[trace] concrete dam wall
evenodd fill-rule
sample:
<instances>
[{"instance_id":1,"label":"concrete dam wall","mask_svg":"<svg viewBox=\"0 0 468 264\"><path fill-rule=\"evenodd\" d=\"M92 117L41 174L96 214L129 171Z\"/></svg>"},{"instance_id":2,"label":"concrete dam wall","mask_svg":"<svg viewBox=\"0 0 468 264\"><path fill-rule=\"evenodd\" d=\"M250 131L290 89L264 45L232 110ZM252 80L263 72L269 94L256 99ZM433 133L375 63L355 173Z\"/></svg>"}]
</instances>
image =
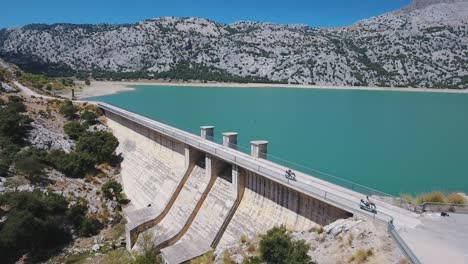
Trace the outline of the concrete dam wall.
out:
<instances>
[{"instance_id":1,"label":"concrete dam wall","mask_svg":"<svg viewBox=\"0 0 468 264\"><path fill-rule=\"evenodd\" d=\"M120 142L117 152L123 157L121 175L125 192L132 203L123 210L128 221L126 227L127 245L130 250L144 234L151 234L155 244L167 263L181 263L202 255L210 250L238 242L242 235L253 235L282 224L293 230L306 230L318 224L325 225L338 219L350 217L351 213L319 200L265 177L238 164L234 164L221 157L198 148L195 144L189 145L178 139L159 132L146 125L118 113L104 109L108 125ZM227 143L232 142L234 133L230 133L226 139ZM211 134L205 130L201 133Z\"/></svg>"}]
</instances>

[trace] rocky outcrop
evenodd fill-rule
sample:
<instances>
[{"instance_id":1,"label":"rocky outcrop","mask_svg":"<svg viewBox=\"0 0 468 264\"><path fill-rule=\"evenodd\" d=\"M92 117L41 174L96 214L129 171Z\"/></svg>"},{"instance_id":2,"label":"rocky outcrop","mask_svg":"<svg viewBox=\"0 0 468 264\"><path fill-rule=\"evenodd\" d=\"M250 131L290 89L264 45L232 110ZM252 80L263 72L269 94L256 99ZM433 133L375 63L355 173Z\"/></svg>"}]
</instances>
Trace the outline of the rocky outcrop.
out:
<instances>
[{"instance_id":1,"label":"rocky outcrop","mask_svg":"<svg viewBox=\"0 0 468 264\"><path fill-rule=\"evenodd\" d=\"M0 82L0 90L4 91L5 92L10 93L17 92L17 89L10 85L11 84L5 83Z\"/></svg>"},{"instance_id":2,"label":"rocky outcrop","mask_svg":"<svg viewBox=\"0 0 468 264\"><path fill-rule=\"evenodd\" d=\"M466 52L468 48L468 1L436 0L427 1L417 0L402 10L367 19L346 28L314 28L304 25L284 25L256 22L239 22L227 25L200 18L180 18L166 17L125 25L72 25L68 24L36 25L0 30L0 56L33 71L48 71L52 74L81 71L96 72L136 72L138 77L156 77L209 79L220 75L283 82L324 85L394 86L468 88L468 60Z\"/></svg>"},{"instance_id":3,"label":"rocky outcrop","mask_svg":"<svg viewBox=\"0 0 468 264\"><path fill-rule=\"evenodd\" d=\"M29 132L27 140L34 146L40 149L47 150L62 150L68 153L74 148L75 144L72 140L68 139L62 134L52 131L40 124L34 122L31 124L32 128Z\"/></svg>"},{"instance_id":4,"label":"rocky outcrop","mask_svg":"<svg viewBox=\"0 0 468 264\"><path fill-rule=\"evenodd\" d=\"M413 0L409 5L401 9L404 11L409 12L416 10L423 9L429 6L434 5L445 3L446 4L451 4L463 2L468 2L467 0Z\"/></svg>"}]
</instances>

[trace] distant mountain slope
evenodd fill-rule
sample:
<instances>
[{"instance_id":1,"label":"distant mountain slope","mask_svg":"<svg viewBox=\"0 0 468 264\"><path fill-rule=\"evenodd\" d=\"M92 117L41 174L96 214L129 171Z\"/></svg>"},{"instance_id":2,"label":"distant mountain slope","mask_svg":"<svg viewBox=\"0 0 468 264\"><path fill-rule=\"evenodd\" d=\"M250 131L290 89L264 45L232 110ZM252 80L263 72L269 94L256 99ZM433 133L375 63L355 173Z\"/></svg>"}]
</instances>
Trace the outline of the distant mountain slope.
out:
<instances>
[{"instance_id":1,"label":"distant mountain slope","mask_svg":"<svg viewBox=\"0 0 468 264\"><path fill-rule=\"evenodd\" d=\"M310 84L345 85L365 85L468 88L468 1L443 0L417 1L398 11L367 19L345 28L313 28L303 25L283 25L255 22L239 22L227 25L200 18L160 18L127 25L72 25L68 24L34 25L0 30L0 56L30 71L47 73L53 75L72 74L121 77L142 77L193 78L209 80L248 81L275 81Z\"/></svg>"}]
</instances>

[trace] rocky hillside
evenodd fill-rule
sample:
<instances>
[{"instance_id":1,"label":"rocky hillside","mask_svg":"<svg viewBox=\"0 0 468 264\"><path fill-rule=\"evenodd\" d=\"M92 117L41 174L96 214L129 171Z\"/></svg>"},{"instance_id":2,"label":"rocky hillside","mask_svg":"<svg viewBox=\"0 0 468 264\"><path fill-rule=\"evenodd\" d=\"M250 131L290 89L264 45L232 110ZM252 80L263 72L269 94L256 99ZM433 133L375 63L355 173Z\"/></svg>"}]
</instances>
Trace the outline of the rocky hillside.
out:
<instances>
[{"instance_id":1,"label":"rocky hillside","mask_svg":"<svg viewBox=\"0 0 468 264\"><path fill-rule=\"evenodd\" d=\"M231 81L267 81L327 85L399 86L449 88L468 88L468 0L416 0L411 4L398 11L367 19L348 27L340 28L313 28L303 25L283 25L255 22L239 22L227 25L200 18L160 18L127 25L73 25L69 24L35 25L0 30L0 56L28 71L46 73L50 75L77 75L81 77L142 78L162 78Z\"/></svg>"}]
</instances>

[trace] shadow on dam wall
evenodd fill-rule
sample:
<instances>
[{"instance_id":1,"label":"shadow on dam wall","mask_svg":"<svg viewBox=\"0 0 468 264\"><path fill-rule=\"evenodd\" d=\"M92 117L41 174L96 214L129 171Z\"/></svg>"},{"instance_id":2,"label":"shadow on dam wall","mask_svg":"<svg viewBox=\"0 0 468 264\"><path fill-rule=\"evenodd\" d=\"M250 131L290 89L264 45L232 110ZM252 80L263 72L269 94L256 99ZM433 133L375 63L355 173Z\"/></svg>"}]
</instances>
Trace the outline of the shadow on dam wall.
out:
<instances>
[{"instance_id":1,"label":"shadow on dam wall","mask_svg":"<svg viewBox=\"0 0 468 264\"><path fill-rule=\"evenodd\" d=\"M252 235L263 232L275 226L283 224L294 230L306 230L318 224L326 225L338 219L351 217L350 213L300 192L241 167L223 160L213 154L213 162L218 158L223 165L215 176L226 181L223 186L232 186L225 192L231 192L238 201L233 207L233 201L224 209L231 212L223 214L226 219L221 219L218 224L211 227L211 233L215 233L220 241L218 247L237 242L241 235ZM189 169L189 164L193 162L188 149L204 153L192 146L188 146L184 143L124 117L109 111L104 111L107 118L121 125L118 129L129 129L137 133L136 137L141 136L151 140L180 155L185 156L185 167ZM214 205L219 204L227 204L221 200L220 190L214 188L209 196L208 202ZM176 198L179 194L175 192L170 193L171 199ZM179 233L176 237L183 237L185 230L184 233ZM194 233L187 227L189 234ZM163 204L168 201L156 201ZM195 216L199 211L194 209ZM217 242L211 245L216 248ZM118 138L119 141L128 139ZM133 196L139 195L136 191ZM122 177L126 177L122 171ZM222 221L226 223L221 225ZM217 216L209 216L212 218Z\"/></svg>"},{"instance_id":2,"label":"shadow on dam wall","mask_svg":"<svg viewBox=\"0 0 468 264\"><path fill-rule=\"evenodd\" d=\"M279 183L275 182L253 172L247 171L246 175L247 179L245 188L271 201L276 204L289 210L322 226L327 225L339 219L351 217L352 214L341 209L309 196L287 187Z\"/></svg>"}]
</instances>

